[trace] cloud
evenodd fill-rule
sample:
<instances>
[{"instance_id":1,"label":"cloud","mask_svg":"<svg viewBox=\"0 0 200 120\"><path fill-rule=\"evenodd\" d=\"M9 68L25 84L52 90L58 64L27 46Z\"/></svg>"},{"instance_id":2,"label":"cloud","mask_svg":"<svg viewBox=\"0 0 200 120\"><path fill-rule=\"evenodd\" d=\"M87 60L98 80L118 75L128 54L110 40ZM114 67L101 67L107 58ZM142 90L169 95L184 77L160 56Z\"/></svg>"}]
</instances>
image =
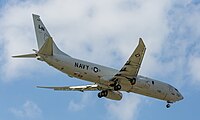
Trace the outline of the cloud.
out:
<instances>
[{"instance_id":1,"label":"cloud","mask_svg":"<svg viewBox=\"0 0 200 120\"><path fill-rule=\"evenodd\" d=\"M94 99L89 96L91 96L90 93L84 93L81 98L82 99L77 100L79 101L74 101L73 99L69 102L68 109L68 110L76 112L80 111L84 109L85 109L85 107L89 105L90 103L91 105L91 103L90 99Z\"/></svg>"},{"instance_id":2,"label":"cloud","mask_svg":"<svg viewBox=\"0 0 200 120\"><path fill-rule=\"evenodd\" d=\"M193 68L194 64L197 64L197 60L196 62L191 63L194 59L198 59L199 55L200 48L199 44L200 34L200 29L196 26L199 26L200 24L198 21L200 20L200 15L198 11L200 10L200 6L199 4L195 4L191 1L186 1L182 3L175 2L172 7L173 8L169 10L168 17L168 21L170 31L167 38L166 42L163 45L161 51L157 54L156 58L160 67L161 72L160 70L154 74L158 74L164 78L168 78L168 80L172 80L172 81L176 80L176 84L180 87L189 83L192 83L187 80L190 80L198 84L199 84L199 80L195 79L194 79L196 75L194 74L198 74L197 71L195 73ZM197 66L195 69L197 70ZM171 76L170 78L167 76Z\"/></svg>"},{"instance_id":3,"label":"cloud","mask_svg":"<svg viewBox=\"0 0 200 120\"><path fill-rule=\"evenodd\" d=\"M40 14L42 19L52 35L55 41L62 50L67 52L72 56L102 64L120 68L124 62L130 55L137 44L139 37L143 37L148 47L145 63L143 69L147 73L155 70L151 68L157 63L153 55L162 50L161 46L169 32L169 30L166 17L167 11L170 8L171 2L167 0L161 1L156 0L150 1L113 0L109 1L104 0L98 1L90 1L84 2L80 0L71 1L71 0L56 1L46 0L48 1L37 2L30 1L20 2L15 2L11 4L8 3L7 7L0 12L4 13L0 19L1 22L0 27L4 30L0 32L2 36L1 39L3 42L3 54L0 55L3 57L3 65L1 68L2 74L2 78L7 78L4 80L13 80L18 77L23 76L39 68L39 64L37 62L33 65L32 61L25 59L16 60L11 58L10 56L17 54L32 52L31 49L36 48L36 43L31 14L34 13ZM46 4L40 4L44 2ZM102 58L108 58L103 60ZM114 61L120 61L118 62L112 62ZM147 61L150 61L150 65Z\"/></svg>"},{"instance_id":4,"label":"cloud","mask_svg":"<svg viewBox=\"0 0 200 120\"><path fill-rule=\"evenodd\" d=\"M13 2L8 2L5 8L1 9L0 26L0 43L2 54L0 55L1 67L1 80L12 81L19 77L29 74L34 71L40 72L48 67L40 69L40 63L31 61L26 59L21 59L17 60L10 57L13 55L32 52L31 48L37 48L31 15L33 13L39 14L58 46L65 52L74 57L113 67L120 68L130 55L134 49L138 42L138 38L141 37L144 39L147 49L140 73L147 76L153 76L168 82L173 83L177 82L178 85L184 86L186 81L191 80L195 83L200 83L200 77L198 72L200 69L199 56L200 46L199 42L200 36L200 5L190 0L180 0L176 1L168 0L118 0L102 0L98 1L88 0L84 1L80 0L62 0L58 1L54 0L34 1ZM122 101L118 102L108 102L106 109L112 117L109 119L125 119L123 120L137 119L138 109L141 101L139 97L132 95L125 95ZM42 114L36 111L41 111L34 103L27 101L20 109L12 108L12 113L20 117L28 117L31 110L36 113ZM67 109L74 111L82 111L88 103L88 96L84 95L80 101L71 100Z\"/></svg>"},{"instance_id":5,"label":"cloud","mask_svg":"<svg viewBox=\"0 0 200 120\"><path fill-rule=\"evenodd\" d=\"M129 95L125 94L125 95L122 100L123 101L113 102L114 101L108 102L110 103L106 106L109 118L109 120L136 120L137 118L137 114L138 114L140 110L139 108L141 101L140 97L136 96L138 95L132 95L134 94Z\"/></svg>"},{"instance_id":6,"label":"cloud","mask_svg":"<svg viewBox=\"0 0 200 120\"><path fill-rule=\"evenodd\" d=\"M21 118L22 119L27 119L31 120L36 119L40 119L42 114L42 110L39 108L37 104L31 101L27 101L21 106L23 107L17 108L12 108L10 109L11 113L17 117Z\"/></svg>"},{"instance_id":7,"label":"cloud","mask_svg":"<svg viewBox=\"0 0 200 120\"><path fill-rule=\"evenodd\" d=\"M189 63L189 73L192 77L193 82L192 80L193 84L199 83L198 84L199 86L200 82L200 75L198 73L200 69L200 57L198 56L199 57L195 57L197 56L190 58Z\"/></svg>"},{"instance_id":8,"label":"cloud","mask_svg":"<svg viewBox=\"0 0 200 120\"><path fill-rule=\"evenodd\" d=\"M131 0L95 1L91 1L83 2L79 0L71 1L72 0L56 1L46 0L48 1L24 1L26 2L15 1L7 2L6 7L2 8L0 20L0 27L3 29L0 31L1 47L1 80L8 81L12 81L19 77L30 74L34 71L40 72L40 64L39 62L27 59L14 59L10 57L13 55L27 53L32 53L31 48L37 48L31 15L33 13L40 14L42 19L52 35L55 41L62 50L75 57L108 66L120 68L122 65L130 55L137 44L139 37L143 37L147 47L147 51L143 63L140 73L150 76L155 76L158 74L163 78L170 75L176 71L181 71L177 73L180 80L185 78L185 72L183 66L185 65L189 67L189 60L193 55L190 54L198 54L199 48L199 21L200 17L199 13L200 5L188 0L184 0L183 2L175 2L166 0L162 1L154 0L150 1L142 0L131 1ZM191 49L192 53L188 54ZM102 58L108 58L103 60Z\"/></svg>"},{"instance_id":9,"label":"cloud","mask_svg":"<svg viewBox=\"0 0 200 120\"><path fill-rule=\"evenodd\" d=\"M82 0L66 0L58 1L46 0L44 3L31 1L27 2L18 2L15 4L8 4L6 8L2 12L4 13L0 19L0 26L5 31L0 31L1 39L3 42L3 60L4 62L1 68L2 73L1 77L11 81L15 80L15 78L24 76L24 75L33 71L40 71L38 63L27 60L19 59L21 60L14 60L9 56L13 55L30 52L32 48L37 48L31 15L33 13L39 14L55 41L62 50L75 57L108 66L120 68L128 58L134 49L138 42L138 38L140 37L144 38L145 42L148 47L144 62L143 63L142 73L146 73L150 74L159 69L159 67L153 67L158 64L154 55L160 52L167 36L169 32L167 17L166 15L171 5L171 1L165 0L161 1L157 0L148 1L144 0L138 0L134 1L130 0L113 0L109 1L105 0L97 1L88 0L83 2ZM129 96L124 96L123 100L117 103L113 101L107 104L107 110L112 117L109 119L116 119L120 118L125 120L136 119L138 111L137 107L139 106L140 100L139 98L133 95ZM74 111L78 111L83 110L88 103L88 97L84 95L81 99L81 101L77 101L71 100L67 109ZM21 116L25 113L22 109L15 113L23 114ZM125 116L123 118L119 115ZM16 109L12 111L17 111Z\"/></svg>"},{"instance_id":10,"label":"cloud","mask_svg":"<svg viewBox=\"0 0 200 120\"><path fill-rule=\"evenodd\" d=\"M6 23L0 25L1 28L7 30L0 32L3 36L2 40L4 41L4 50L5 62L2 68L5 74L2 77L8 76L11 81L38 68L37 64L33 64L27 60L14 60L9 57L12 55L29 52L31 48L36 48L36 43L31 17L31 13L40 14L42 19L55 41L62 50L65 51L72 56L101 64L120 68L128 58L134 49L138 42L138 38L143 37L148 47L143 66L142 73L152 73L158 68L154 67L157 62L153 55L158 53L162 49L161 45L164 44L164 41L169 32L168 23L166 16L171 3L167 0L160 1L156 0L149 1L143 0L138 0L134 1L128 0L116 0L106 1L108 0L95 1L87 0L89 1L74 0L52 1L47 1L43 4L35 2L16 3L18 4L9 5L3 12L5 13L2 17L0 21L6 21ZM111 119L120 117L119 113L123 115L123 119L136 119L137 113L136 109L140 102L139 98L135 96L124 96L123 100L118 103L109 103L107 108L109 112L113 117ZM83 96L80 102L72 101L69 103L68 110L77 111L83 110L88 103L88 98ZM119 107L123 109L123 112L116 108Z\"/></svg>"}]
</instances>

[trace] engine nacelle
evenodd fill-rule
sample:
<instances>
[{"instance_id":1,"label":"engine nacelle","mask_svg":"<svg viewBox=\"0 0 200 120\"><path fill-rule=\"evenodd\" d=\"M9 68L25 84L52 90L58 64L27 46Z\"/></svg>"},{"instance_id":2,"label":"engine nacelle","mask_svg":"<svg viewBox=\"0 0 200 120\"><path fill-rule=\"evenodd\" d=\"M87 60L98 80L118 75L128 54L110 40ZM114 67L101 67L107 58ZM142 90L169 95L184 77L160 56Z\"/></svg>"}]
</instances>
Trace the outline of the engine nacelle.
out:
<instances>
[{"instance_id":1,"label":"engine nacelle","mask_svg":"<svg viewBox=\"0 0 200 120\"><path fill-rule=\"evenodd\" d=\"M122 98L122 93L118 91L114 91L108 90L108 94L107 94L106 98L114 100L121 100Z\"/></svg>"}]
</instances>

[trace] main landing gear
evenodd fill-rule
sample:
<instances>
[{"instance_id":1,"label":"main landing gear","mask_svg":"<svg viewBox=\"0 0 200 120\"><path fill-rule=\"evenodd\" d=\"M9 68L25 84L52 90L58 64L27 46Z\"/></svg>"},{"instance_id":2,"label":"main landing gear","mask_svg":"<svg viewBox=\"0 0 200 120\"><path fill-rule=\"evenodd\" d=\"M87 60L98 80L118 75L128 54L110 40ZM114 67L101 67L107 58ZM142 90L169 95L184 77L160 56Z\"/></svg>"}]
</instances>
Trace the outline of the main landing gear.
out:
<instances>
[{"instance_id":1,"label":"main landing gear","mask_svg":"<svg viewBox=\"0 0 200 120\"><path fill-rule=\"evenodd\" d=\"M104 90L100 92L99 91L98 96L99 98L106 97L108 94L108 90ZM115 91L119 91L121 89L121 85L120 84L116 84L111 86L113 87Z\"/></svg>"},{"instance_id":2,"label":"main landing gear","mask_svg":"<svg viewBox=\"0 0 200 120\"><path fill-rule=\"evenodd\" d=\"M117 91L121 89L121 85L119 84L118 84L114 86L114 90Z\"/></svg>"},{"instance_id":3,"label":"main landing gear","mask_svg":"<svg viewBox=\"0 0 200 120\"><path fill-rule=\"evenodd\" d=\"M121 89L121 85L116 81L112 84L110 84L111 88L112 86L115 91L119 91Z\"/></svg>"},{"instance_id":4,"label":"main landing gear","mask_svg":"<svg viewBox=\"0 0 200 120\"><path fill-rule=\"evenodd\" d=\"M106 90L104 90L100 92L99 91L98 96L99 98L104 97L106 97L108 95L108 91Z\"/></svg>"}]
</instances>

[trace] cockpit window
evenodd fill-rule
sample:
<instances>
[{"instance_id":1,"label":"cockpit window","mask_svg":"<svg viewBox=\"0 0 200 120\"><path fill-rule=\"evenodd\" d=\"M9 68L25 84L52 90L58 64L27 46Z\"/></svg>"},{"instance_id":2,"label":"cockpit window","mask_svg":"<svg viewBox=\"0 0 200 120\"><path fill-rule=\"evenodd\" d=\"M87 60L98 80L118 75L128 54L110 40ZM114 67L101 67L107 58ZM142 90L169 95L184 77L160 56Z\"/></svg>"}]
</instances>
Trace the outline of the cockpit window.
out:
<instances>
[{"instance_id":1,"label":"cockpit window","mask_svg":"<svg viewBox=\"0 0 200 120\"><path fill-rule=\"evenodd\" d=\"M175 89L178 93L178 90L176 88Z\"/></svg>"}]
</instances>

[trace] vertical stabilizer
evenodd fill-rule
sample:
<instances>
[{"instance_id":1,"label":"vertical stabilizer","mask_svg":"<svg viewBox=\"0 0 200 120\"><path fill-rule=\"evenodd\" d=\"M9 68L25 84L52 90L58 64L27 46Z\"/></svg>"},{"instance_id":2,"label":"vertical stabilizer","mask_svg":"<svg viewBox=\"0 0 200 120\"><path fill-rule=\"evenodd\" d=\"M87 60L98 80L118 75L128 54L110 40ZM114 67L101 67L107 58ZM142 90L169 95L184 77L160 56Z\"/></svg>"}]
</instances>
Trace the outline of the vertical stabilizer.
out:
<instances>
[{"instance_id":1,"label":"vertical stabilizer","mask_svg":"<svg viewBox=\"0 0 200 120\"><path fill-rule=\"evenodd\" d=\"M56 45L46 28L42 22L42 20L41 20L39 15L33 14L32 13L34 25L36 36L38 47L39 50L33 50L36 52L32 54L26 54L14 56L12 57L21 58L37 58L38 60L42 60L41 56L39 55L45 55L52 56L56 54L69 56L70 58L70 56L61 51Z\"/></svg>"},{"instance_id":2,"label":"vertical stabilizer","mask_svg":"<svg viewBox=\"0 0 200 120\"><path fill-rule=\"evenodd\" d=\"M48 55L59 54L63 54L69 56L60 50L59 49L56 45L49 33L43 23L42 20L41 20L39 15L33 14L32 13L33 18L34 26L37 40L38 48L41 54L42 53ZM46 52L48 53L45 53Z\"/></svg>"},{"instance_id":3,"label":"vertical stabilizer","mask_svg":"<svg viewBox=\"0 0 200 120\"><path fill-rule=\"evenodd\" d=\"M49 38L50 37L51 37L49 33L44 25L41 20L39 15L32 14L33 18L34 25L35 29L36 36L38 45L38 49L40 49L42 47L45 42L45 40Z\"/></svg>"}]
</instances>

